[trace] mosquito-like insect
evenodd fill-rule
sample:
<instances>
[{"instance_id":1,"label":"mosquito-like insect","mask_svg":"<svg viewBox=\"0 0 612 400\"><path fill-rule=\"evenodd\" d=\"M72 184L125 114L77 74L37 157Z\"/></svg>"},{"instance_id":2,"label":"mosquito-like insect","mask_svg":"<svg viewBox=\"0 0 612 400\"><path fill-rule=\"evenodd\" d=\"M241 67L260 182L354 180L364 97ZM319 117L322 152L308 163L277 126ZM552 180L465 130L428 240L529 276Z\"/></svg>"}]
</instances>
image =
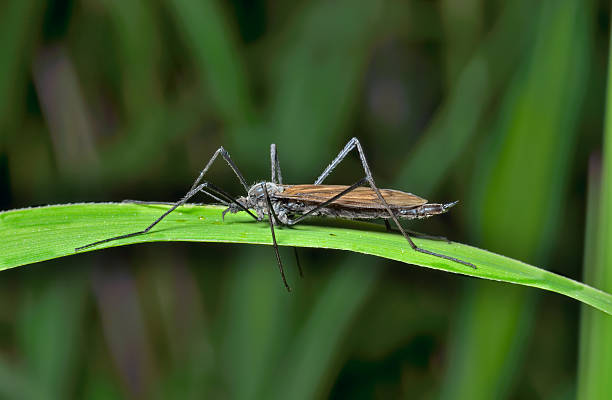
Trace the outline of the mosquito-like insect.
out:
<instances>
[{"instance_id":1,"label":"mosquito-like insect","mask_svg":"<svg viewBox=\"0 0 612 400\"><path fill-rule=\"evenodd\" d=\"M475 265L466 261L418 247L400 223L399 219L421 219L445 212L458 202L435 204L413 194L391 189L379 189L375 183L360 142L357 138L352 138L312 185L287 185L282 183L282 177L275 144L271 144L271 182L259 182L249 186L227 151L221 146L213 155L183 198L175 203L153 223L143 230L101 240L76 248L77 251L100 244L147 233L170 213L185 203L198 193L203 193L227 207L222 214L244 211L258 221L263 221L266 215L269 222L274 250L281 276L287 291L291 290L286 280L275 234L275 226L293 226L307 217L322 216L352 219L384 219L387 229L391 229L388 220L392 220L413 250L462 264L475 269ZM238 198L234 198L222 189L202 179L219 155L223 158L235 174L248 194ZM354 148L358 153L366 176L352 185L323 185L322 183ZM412 236L433 237L409 231Z\"/></svg>"}]
</instances>

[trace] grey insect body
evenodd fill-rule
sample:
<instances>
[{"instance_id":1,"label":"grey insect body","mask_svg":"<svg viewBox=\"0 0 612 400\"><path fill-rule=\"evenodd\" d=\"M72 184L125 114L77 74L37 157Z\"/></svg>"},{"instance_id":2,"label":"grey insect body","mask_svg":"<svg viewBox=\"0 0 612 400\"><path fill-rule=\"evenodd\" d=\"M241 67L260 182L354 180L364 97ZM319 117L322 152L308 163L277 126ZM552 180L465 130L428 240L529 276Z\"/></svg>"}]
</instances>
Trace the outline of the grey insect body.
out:
<instances>
[{"instance_id":1,"label":"grey insect body","mask_svg":"<svg viewBox=\"0 0 612 400\"><path fill-rule=\"evenodd\" d=\"M392 219L391 215L381 206L364 203L351 207L332 203L324 207L320 207L320 203L311 201L307 199L297 200L283 196L284 189L293 187L293 185L282 185L271 182L258 182L249 189L247 196L235 199L247 208L255 210L260 220L268 215L265 193L262 185L264 185L271 201L272 207L278 217L278 221L273 219L274 225L289 225L292 217L294 218L305 214L312 216L317 216L350 219ZM457 202L442 204L428 203L416 206L390 206L398 219L422 219L447 212L450 207L454 206ZM241 211L240 207L234 206L226 210L233 213Z\"/></svg>"},{"instance_id":2,"label":"grey insect body","mask_svg":"<svg viewBox=\"0 0 612 400\"><path fill-rule=\"evenodd\" d=\"M334 206L333 204L328 206L317 209L310 215L328 217L350 219L380 219L389 220L393 218L384 209L370 208L357 209ZM423 219L428 218L434 215L445 213L451 207L456 204L456 202L444 204L428 204L416 207L396 208L392 208L397 218L410 220L415 219ZM300 215L317 208L317 204L310 204L307 202L288 201L282 198L272 200L280 203L279 207L289 213Z\"/></svg>"}]
</instances>

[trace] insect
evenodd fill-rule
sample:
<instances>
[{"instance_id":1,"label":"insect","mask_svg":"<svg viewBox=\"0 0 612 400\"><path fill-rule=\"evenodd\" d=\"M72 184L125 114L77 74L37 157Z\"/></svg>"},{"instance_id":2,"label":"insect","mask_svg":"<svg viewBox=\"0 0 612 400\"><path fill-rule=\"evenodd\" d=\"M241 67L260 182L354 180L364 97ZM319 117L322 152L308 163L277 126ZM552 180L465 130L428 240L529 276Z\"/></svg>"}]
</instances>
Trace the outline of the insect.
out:
<instances>
[{"instance_id":1,"label":"insect","mask_svg":"<svg viewBox=\"0 0 612 400\"><path fill-rule=\"evenodd\" d=\"M267 217L270 227L274 251L281 276L287 290L292 291L286 280L275 234L275 226L293 226L308 217L321 216L351 219L384 219L387 229L391 229L389 219L393 222L413 250L462 264L475 269L475 265L466 261L418 247L410 236L432 237L405 230L398 219L420 219L443 213L457 203L430 203L426 200L413 194L391 189L379 189L375 183L361 144L357 138L352 138L312 184L292 185L283 184L279 161L275 145L271 144L271 182L262 181L249 186L227 151L222 146L215 152L184 197L175 203L155 221L143 230L101 240L76 248L75 252L104 243L148 233L156 225L177 208L184 204L196 194L203 193L227 207L222 213L222 218L228 213L246 212L257 221L263 221ZM220 155L235 174L246 191L246 196L235 198L210 182L203 179L214 162ZM322 183L352 150L356 150L366 176L349 186L343 185L323 185Z\"/></svg>"}]
</instances>

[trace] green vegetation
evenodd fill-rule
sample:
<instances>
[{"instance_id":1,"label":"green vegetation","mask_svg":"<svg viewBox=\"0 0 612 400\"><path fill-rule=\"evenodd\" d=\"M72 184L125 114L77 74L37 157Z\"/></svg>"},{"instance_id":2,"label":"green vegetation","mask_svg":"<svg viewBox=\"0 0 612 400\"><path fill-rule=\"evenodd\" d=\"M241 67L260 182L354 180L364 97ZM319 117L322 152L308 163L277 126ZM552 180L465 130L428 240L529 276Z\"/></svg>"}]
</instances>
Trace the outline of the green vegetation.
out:
<instances>
[{"instance_id":1,"label":"green vegetation","mask_svg":"<svg viewBox=\"0 0 612 400\"><path fill-rule=\"evenodd\" d=\"M526 285L562 293L609 312L609 296L578 281L610 293L611 127L610 77L610 4L602 0L536 1L339 1L268 2L256 0L65 1L4 0L0 12L0 250L0 397L13 399L206 398L264 399L357 398L527 399L612 398L612 386L606 374L612 367L610 315ZM187 206L147 234L74 255L74 246L144 228L165 206L116 204L125 198L171 202L181 197L214 151L223 144L251 184L270 176L269 145L276 142L286 183L310 183L353 135L360 137L378 185L411 192L435 202L461 200L450 213L410 225L413 230L450 237L455 243L420 241L421 246L476 262L477 271L412 252L402 238L370 224L316 219L278 233L292 295L284 291L270 246L248 246L226 242L270 244L269 227L236 214L221 222L219 208ZM329 178L329 183L350 184L363 175L355 155L351 155ZM236 196L243 193L233 174L220 161L206 177ZM292 251L285 246L298 246L305 278L298 278Z\"/></svg>"},{"instance_id":2,"label":"green vegetation","mask_svg":"<svg viewBox=\"0 0 612 400\"><path fill-rule=\"evenodd\" d=\"M399 234L385 232L382 226L372 224L346 221L331 221L335 227L304 224L290 228L278 229L277 240L281 246L307 247L353 251L426 267L488 279L536 287L560 293L579 300L612 315L612 295L538 268L476 248L454 243L418 239L414 240L421 247L470 262L478 266L476 270L447 260L412 251ZM2 243L0 247L0 270L74 254L76 247L98 240L127 233L136 226L145 227L165 211L169 206L155 205L112 204L80 204L34 208L0 213ZM245 212L235 216L228 214L223 222L221 215L223 208L211 206L184 206L178 209L148 234L101 244L83 251L136 243L160 241L189 241L258 244L272 244L267 223L256 223Z\"/></svg>"}]
</instances>

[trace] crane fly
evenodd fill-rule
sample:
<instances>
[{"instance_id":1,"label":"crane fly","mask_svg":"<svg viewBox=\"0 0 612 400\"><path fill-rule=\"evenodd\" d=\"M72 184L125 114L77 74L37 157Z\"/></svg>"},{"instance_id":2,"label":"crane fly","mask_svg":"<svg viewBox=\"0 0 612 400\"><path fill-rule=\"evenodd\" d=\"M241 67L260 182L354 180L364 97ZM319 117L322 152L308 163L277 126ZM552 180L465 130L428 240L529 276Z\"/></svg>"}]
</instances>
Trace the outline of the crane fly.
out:
<instances>
[{"instance_id":1,"label":"crane fly","mask_svg":"<svg viewBox=\"0 0 612 400\"><path fill-rule=\"evenodd\" d=\"M202 193L227 207L222 213L223 218L228 212L233 213L243 211L258 221L268 220L272 238L272 243L282 280L287 290L291 290L286 279L275 233L275 226L292 226L309 217L318 216L351 219L383 219L389 231L391 220L413 250L458 263L476 269L474 264L457 258L418 247L410 236L433 237L408 231L399 223L399 219L420 219L443 213L458 202L430 203L426 200L413 194L391 189L379 189L375 183L360 142L353 137L312 184L287 185L282 183L282 177L275 144L271 144L271 181L259 182L249 186L227 151L222 146L215 152L183 198L175 203L155 221L143 230L101 240L76 248L77 251L111 241L146 234L169 214L197 194ZM222 189L202 179L219 155L223 158L239 180L246 192L246 196L235 198ZM321 184L353 148L357 151L365 174L363 178L351 185L327 185ZM302 271L298 261L298 266L302 276Z\"/></svg>"}]
</instances>

